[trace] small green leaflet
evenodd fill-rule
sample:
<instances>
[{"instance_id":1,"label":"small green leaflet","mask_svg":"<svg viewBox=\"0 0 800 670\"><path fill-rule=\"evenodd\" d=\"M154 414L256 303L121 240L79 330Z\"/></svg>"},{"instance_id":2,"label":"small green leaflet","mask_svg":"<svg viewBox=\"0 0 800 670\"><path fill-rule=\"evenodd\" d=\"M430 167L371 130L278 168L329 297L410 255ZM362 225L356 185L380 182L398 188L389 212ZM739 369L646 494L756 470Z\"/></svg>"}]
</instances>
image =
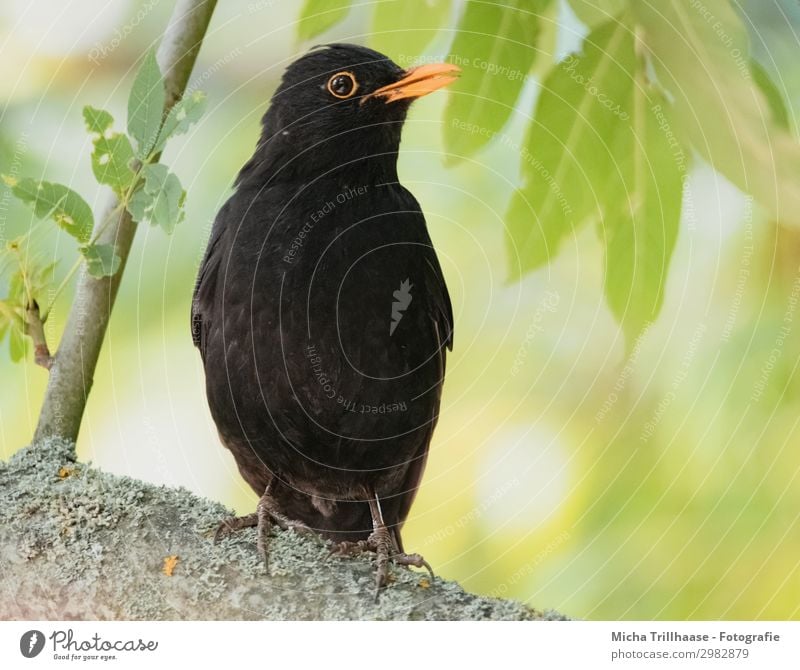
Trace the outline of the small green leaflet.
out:
<instances>
[{"instance_id":1,"label":"small green leaflet","mask_svg":"<svg viewBox=\"0 0 800 670\"><path fill-rule=\"evenodd\" d=\"M83 108L83 115L86 127L90 133L102 135L110 128L113 122L113 116L108 112L88 105Z\"/></svg>"},{"instance_id":2,"label":"small green leaflet","mask_svg":"<svg viewBox=\"0 0 800 670\"><path fill-rule=\"evenodd\" d=\"M49 218L53 219L59 227L81 242L85 242L89 239L94 223L92 211L88 204L74 191L63 185L44 181L39 182L29 178L18 179L3 174L3 180L11 189L12 194L23 202L27 203L32 206L35 216L40 219Z\"/></svg>"},{"instance_id":3,"label":"small green leaflet","mask_svg":"<svg viewBox=\"0 0 800 670\"><path fill-rule=\"evenodd\" d=\"M411 65L411 60L421 53L448 19L450 11L451 0L382 0L375 5L370 40L375 48L384 53L404 67Z\"/></svg>"},{"instance_id":4,"label":"small green leaflet","mask_svg":"<svg viewBox=\"0 0 800 670\"><path fill-rule=\"evenodd\" d=\"M298 39L303 40L308 40L324 32L344 19L350 10L351 0L305 0L300 13L300 17L297 27Z\"/></svg>"},{"instance_id":5,"label":"small green leaflet","mask_svg":"<svg viewBox=\"0 0 800 670\"><path fill-rule=\"evenodd\" d=\"M23 275L20 271L16 271L11 276L9 284L9 291L7 300L11 303L21 306L26 301L25 294L25 287Z\"/></svg>"},{"instance_id":6,"label":"small green leaflet","mask_svg":"<svg viewBox=\"0 0 800 670\"><path fill-rule=\"evenodd\" d=\"M144 186L135 192L129 204L128 209L134 220L138 222L145 222L162 227L169 235L173 232L175 226L183 219L184 213L182 207L185 197L185 193L177 176L169 171L167 167L161 164L146 165L142 170L144 181Z\"/></svg>"},{"instance_id":7,"label":"small green leaflet","mask_svg":"<svg viewBox=\"0 0 800 670\"><path fill-rule=\"evenodd\" d=\"M133 149L127 136L123 134L109 132L114 118L106 111L87 106L82 110L87 129L96 136L93 139L94 150L92 154L92 169L98 183L110 185L121 199L134 182L135 174L131 168L131 164L134 158Z\"/></svg>"},{"instance_id":8,"label":"small green leaflet","mask_svg":"<svg viewBox=\"0 0 800 670\"><path fill-rule=\"evenodd\" d=\"M551 0L512 0L485 2L470 0L467 4L447 60L460 66L462 70L460 79L449 87L448 103L445 112L444 142L451 161L473 154L492 139L503 127L509 118L537 54L536 47L540 32L541 14L545 12Z\"/></svg>"},{"instance_id":9,"label":"small green leaflet","mask_svg":"<svg viewBox=\"0 0 800 670\"><path fill-rule=\"evenodd\" d=\"M98 278L115 274L119 268L121 260L115 252L114 244L90 244L79 247L80 252L84 257L87 266L87 270L91 276Z\"/></svg>"},{"instance_id":10,"label":"small green leaflet","mask_svg":"<svg viewBox=\"0 0 800 670\"><path fill-rule=\"evenodd\" d=\"M14 320L15 313L10 300L0 300L0 342L2 342L10 326Z\"/></svg>"},{"instance_id":11,"label":"small green leaflet","mask_svg":"<svg viewBox=\"0 0 800 670\"><path fill-rule=\"evenodd\" d=\"M28 339L24 334L24 325L20 316L15 316L15 323L11 326L9 334L9 349L12 362L18 362L26 358L28 351Z\"/></svg>"},{"instance_id":12,"label":"small green leaflet","mask_svg":"<svg viewBox=\"0 0 800 670\"><path fill-rule=\"evenodd\" d=\"M128 133L136 142L137 147L136 156L142 160L146 159L152 152L157 141L162 122L162 118L165 101L165 93L164 84L160 70L156 60L155 51L151 49L146 55L133 83L128 102Z\"/></svg>"},{"instance_id":13,"label":"small green leaflet","mask_svg":"<svg viewBox=\"0 0 800 670\"><path fill-rule=\"evenodd\" d=\"M176 135L186 133L191 125L199 120L205 110L207 101L206 95L201 91L195 91L182 99L172 107L164 123L155 146L151 153L160 152L164 147L167 140Z\"/></svg>"}]
</instances>

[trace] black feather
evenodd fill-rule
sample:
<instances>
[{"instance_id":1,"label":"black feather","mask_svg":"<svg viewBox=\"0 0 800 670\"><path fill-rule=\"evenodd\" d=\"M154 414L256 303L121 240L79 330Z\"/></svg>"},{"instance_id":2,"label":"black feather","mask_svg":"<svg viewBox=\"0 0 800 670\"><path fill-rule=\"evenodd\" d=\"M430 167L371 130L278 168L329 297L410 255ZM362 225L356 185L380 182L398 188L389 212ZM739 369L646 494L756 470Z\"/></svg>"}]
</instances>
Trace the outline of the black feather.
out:
<instances>
[{"instance_id":1,"label":"black feather","mask_svg":"<svg viewBox=\"0 0 800 670\"><path fill-rule=\"evenodd\" d=\"M204 361L208 401L222 441L232 452L244 477L259 495L269 483L287 514L335 539L366 538L372 527L367 501L374 490L382 500L385 519L397 538L420 481L440 404L446 348L452 348L453 320L449 295L418 202L397 180L396 160L408 102L360 101L361 96L397 80L404 72L383 55L362 47L337 44L311 51L288 68L263 120L263 131L254 154L238 175L236 192L218 213L198 276L192 306L192 335ZM359 83L359 95L347 100L334 99L324 88L330 75L343 70L353 72Z\"/></svg>"}]
</instances>

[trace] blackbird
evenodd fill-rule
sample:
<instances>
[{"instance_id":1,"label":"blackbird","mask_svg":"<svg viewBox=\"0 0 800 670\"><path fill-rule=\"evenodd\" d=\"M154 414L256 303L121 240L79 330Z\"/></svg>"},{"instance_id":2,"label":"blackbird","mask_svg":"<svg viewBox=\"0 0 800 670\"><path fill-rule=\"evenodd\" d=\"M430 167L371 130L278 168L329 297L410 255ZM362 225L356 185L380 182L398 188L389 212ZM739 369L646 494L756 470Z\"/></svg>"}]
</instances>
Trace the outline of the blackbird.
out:
<instances>
[{"instance_id":1,"label":"blackbird","mask_svg":"<svg viewBox=\"0 0 800 670\"><path fill-rule=\"evenodd\" d=\"M192 335L204 363L208 403L222 443L232 452L242 476L260 497L255 514L223 520L215 538L246 527L257 526L258 550L266 562L268 533L272 524L316 533L334 542L333 553L344 555L375 551L377 590L387 584L389 563L429 567L420 555L404 553L400 532L420 483L440 405L446 349L453 349L453 319L449 294L418 202L398 181L396 165L403 124L411 102L454 81L460 69L450 64L429 64L405 70L379 52L351 44L332 44L314 48L288 67L262 121L262 133L253 155L237 176L235 191L216 216L195 288L192 305Z\"/></svg>"}]
</instances>

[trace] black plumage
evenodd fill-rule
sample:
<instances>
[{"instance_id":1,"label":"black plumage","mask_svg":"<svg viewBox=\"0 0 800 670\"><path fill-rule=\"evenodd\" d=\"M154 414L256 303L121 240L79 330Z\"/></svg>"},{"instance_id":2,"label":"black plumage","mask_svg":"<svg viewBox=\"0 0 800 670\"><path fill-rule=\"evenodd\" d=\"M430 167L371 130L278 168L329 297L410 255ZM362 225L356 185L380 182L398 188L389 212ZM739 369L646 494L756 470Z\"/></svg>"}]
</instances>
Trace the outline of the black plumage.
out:
<instances>
[{"instance_id":1,"label":"black plumage","mask_svg":"<svg viewBox=\"0 0 800 670\"><path fill-rule=\"evenodd\" d=\"M264 118L262 134L254 154L237 177L236 190L217 215L196 285L192 306L192 334L204 362L209 406L223 444L232 451L244 480L262 497L256 514L223 522L222 532L258 524L260 550L265 554L270 523L310 529L338 543L341 553L373 549L378 555L378 586L385 584L388 554L398 563L422 565L422 557L404 554L400 534L422 476L431 436L438 417L447 348L452 348L453 318L447 288L418 202L398 181L396 165L402 127L410 101L452 81L458 68L438 64L405 71L381 54L362 47L341 44L315 49L289 66Z\"/></svg>"}]
</instances>

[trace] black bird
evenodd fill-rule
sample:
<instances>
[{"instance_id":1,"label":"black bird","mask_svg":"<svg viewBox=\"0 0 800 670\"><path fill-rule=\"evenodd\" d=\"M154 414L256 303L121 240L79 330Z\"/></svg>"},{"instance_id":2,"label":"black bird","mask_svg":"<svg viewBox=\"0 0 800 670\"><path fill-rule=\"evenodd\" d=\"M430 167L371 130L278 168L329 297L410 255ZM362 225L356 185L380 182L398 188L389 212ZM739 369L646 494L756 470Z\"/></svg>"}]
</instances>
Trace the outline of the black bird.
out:
<instances>
[{"instance_id":1,"label":"black bird","mask_svg":"<svg viewBox=\"0 0 800 670\"><path fill-rule=\"evenodd\" d=\"M216 537L245 527L258 526L258 549L266 561L270 525L311 530L334 542L334 553L376 552L378 590L387 583L389 562L429 567L419 554L404 554L400 533L421 479L440 404L446 348L452 349L453 319L449 294L418 202L398 181L396 166L402 127L411 101L453 82L459 71L454 65L435 64L404 70L379 52L349 44L332 44L312 50L288 67L262 121L263 131L254 154L238 175L235 192L217 215L196 284L192 307L192 334L204 362L208 402L222 442L232 451L242 476L261 497L255 514L224 520Z\"/></svg>"}]
</instances>

